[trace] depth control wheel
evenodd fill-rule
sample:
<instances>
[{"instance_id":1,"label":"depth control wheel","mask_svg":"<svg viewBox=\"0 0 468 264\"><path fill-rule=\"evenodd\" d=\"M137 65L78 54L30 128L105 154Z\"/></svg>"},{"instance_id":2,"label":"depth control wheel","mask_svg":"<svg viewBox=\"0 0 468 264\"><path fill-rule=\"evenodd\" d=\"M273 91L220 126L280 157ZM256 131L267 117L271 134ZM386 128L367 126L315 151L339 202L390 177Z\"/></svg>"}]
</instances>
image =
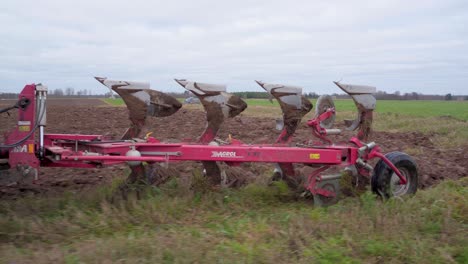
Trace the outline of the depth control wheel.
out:
<instances>
[{"instance_id":1,"label":"depth control wheel","mask_svg":"<svg viewBox=\"0 0 468 264\"><path fill-rule=\"evenodd\" d=\"M407 154L400 152L392 152L385 155L398 169L405 178L407 182L406 184L400 184L400 179L386 163L381 159L376 165L371 180L372 191L384 198L388 198L398 196L402 196L416 193L418 184L418 177L417 166L413 159Z\"/></svg>"},{"instance_id":2,"label":"depth control wheel","mask_svg":"<svg viewBox=\"0 0 468 264\"><path fill-rule=\"evenodd\" d=\"M315 194L313 195L314 205L320 207L324 207L329 206L335 204L339 201L340 192L339 179L334 179L336 180L327 180L320 182L317 183L317 188L323 189L330 192L335 193L335 197L330 197L324 196L320 194Z\"/></svg>"},{"instance_id":3,"label":"depth control wheel","mask_svg":"<svg viewBox=\"0 0 468 264\"><path fill-rule=\"evenodd\" d=\"M330 95L321 95L317 100L316 104L315 113L315 117L317 117L321 114L327 111L327 109L335 107L333 99ZM335 119L335 114L332 115L332 116L325 120L321 122L320 121L320 126L326 129L329 129L333 127Z\"/></svg>"}]
</instances>

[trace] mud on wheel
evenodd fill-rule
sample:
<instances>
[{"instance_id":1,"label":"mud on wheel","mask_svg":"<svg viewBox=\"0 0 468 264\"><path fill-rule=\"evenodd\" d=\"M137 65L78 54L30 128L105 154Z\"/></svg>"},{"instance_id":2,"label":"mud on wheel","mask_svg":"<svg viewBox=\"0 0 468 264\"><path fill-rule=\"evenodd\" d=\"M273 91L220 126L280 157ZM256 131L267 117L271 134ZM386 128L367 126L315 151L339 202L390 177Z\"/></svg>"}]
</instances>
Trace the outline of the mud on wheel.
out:
<instances>
[{"instance_id":1,"label":"mud on wheel","mask_svg":"<svg viewBox=\"0 0 468 264\"><path fill-rule=\"evenodd\" d=\"M409 155L401 152L392 152L385 155L398 169L405 178L407 182L406 184L400 184L400 180L397 174L381 159L376 165L371 180L372 191L384 198L407 195L416 193L418 184L418 176L416 163L414 161Z\"/></svg>"},{"instance_id":2,"label":"mud on wheel","mask_svg":"<svg viewBox=\"0 0 468 264\"><path fill-rule=\"evenodd\" d=\"M322 95L317 99L315 111L315 117L319 116L330 108L335 108L334 102L332 96L328 95L324 94L326 95ZM332 128L333 127L336 115L334 113L332 116L325 120L321 122L320 123L321 127L328 129Z\"/></svg>"}]
</instances>

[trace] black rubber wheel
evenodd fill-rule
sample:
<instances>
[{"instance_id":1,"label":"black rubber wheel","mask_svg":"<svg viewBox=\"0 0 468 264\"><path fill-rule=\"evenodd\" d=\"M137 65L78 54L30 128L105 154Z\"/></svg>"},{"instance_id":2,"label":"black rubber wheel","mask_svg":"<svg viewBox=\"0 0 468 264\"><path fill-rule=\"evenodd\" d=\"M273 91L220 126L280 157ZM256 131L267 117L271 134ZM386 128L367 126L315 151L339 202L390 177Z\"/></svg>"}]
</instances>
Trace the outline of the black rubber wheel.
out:
<instances>
[{"instance_id":1,"label":"black rubber wheel","mask_svg":"<svg viewBox=\"0 0 468 264\"><path fill-rule=\"evenodd\" d=\"M417 166L414 160L410 156L405 153L399 152L392 152L385 155L398 169L408 182L403 185L399 183L400 179L383 160L378 161L375 167L371 180L372 191L377 194L386 199L392 197L402 196L416 193L418 184L418 177Z\"/></svg>"},{"instance_id":2,"label":"black rubber wheel","mask_svg":"<svg viewBox=\"0 0 468 264\"><path fill-rule=\"evenodd\" d=\"M335 107L333 99L330 95L321 95L317 100L316 104L315 113L315 117L317 117L321 114L327 111L327 109ZM334 113L332 116L325 120L320 123L321 127L328 129L332 128L333 127L336 115Z\"/></svg>"}]
</instances>

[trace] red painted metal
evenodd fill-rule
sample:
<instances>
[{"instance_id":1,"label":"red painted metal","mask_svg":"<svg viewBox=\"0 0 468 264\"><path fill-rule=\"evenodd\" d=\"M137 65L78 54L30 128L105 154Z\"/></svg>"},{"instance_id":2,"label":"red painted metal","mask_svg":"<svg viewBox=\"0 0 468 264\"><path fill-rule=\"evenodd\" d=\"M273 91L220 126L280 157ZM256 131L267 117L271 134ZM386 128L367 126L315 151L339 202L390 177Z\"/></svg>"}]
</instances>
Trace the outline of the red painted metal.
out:
<instances>
[{"instance_id":1,"label":"red painted metal","mask_svg":"<svg viewBox=\"0 0 468 264\"><path fill-rule=\"evenodd\" d=\"M327 144L332 144L332 141L326 137L327 133L327 130L320 125L321 122L331 117L335 114L335 109L333 108L329 108L324 112L317 117L312 119L307 122L307 125L312 128L312 131L313 135L317 137L323 141L329 143Z\"/></svg>"},{"instance_id":2,"label":"red painted metal","mask_svg":"<svg viewBox=\"0 0 468 264\"><path fill-rule=\"evenodd\" d=\"M328 197L335 197L336 193L329 191L324 189L316 188L317 181L321 181L321 173L325 171L331 167L329 166L323 166L319 168L310 173L308 176L306 188L308 190L313 194L319 194Z\"/></svg>"},{"instance_id":3,"label":"red painted metal","mask_svg":"<svg viewBox=\"0 0 468 264\"><path fill-rule=\"evenodd\" d=\"M90 156L78 155L74 155L72 156L63 156L61 157L65 160L82 161L119 161L123 162L130 161L136 161L157 162L163 162L167 160L165 158L157 157L138 157L116 156L105 155L101 156Z\"/></svg>"},{"instance_id":4,"label":"red painted metal","mask_svg":"<svg viewBox=\"0 0 468 264\"><path fill-rule=\"evenodd\" d=\"M11 168L23 165L28 165L34 168L39 168L39 161L36 155L36 143L34 139L36 133L29 133L35 129L36 123L35 117L36 113L36 84L25 85L17 100L22 100L28 104L26 106L18 108L18 121L15 129L5 137L5 144L13 144L24 139L24 142L10 149L9 150L8 161Z\"/></svg>"},{"instance_id":5,"label":"red painted metal","mask_svg":"<svg viewBox=\"0 0 468 264\"><path fill-rule=\"evenodd\" d=\"M371 159L377 157L381 159L396 173L400 180L400 184L403 185L407 184L407 180L401 173L398 169L390 160L386 158L384 154L376 150L377 151L372 150L369 154L369 158Z\"/></svg>"},{"instance_id":6,"label":"red painted metal","mask_svg":"<svg viewBox=\"0 0 468 264\"><path fill-rule=\"evenodd\" d=\"M45 142L47 140L51 141L54 140L103 140L105 137L101 135L91 135L71 134L46 134L44 137Z\"/></svg>"},{"instance_id":7,"label":"red painted metal","mask_svg":"<svg viewBox=\"0 0 468 264\"><path fill-rule=\"evenodd\" d=\"M187 144L142 143L130 144L132 143L121 143L119 144L94 144L87 146L80 146L81 150L77 152L59 149L49 149L54 153L60 155L61 159L70 160L94 160L149 161L190 161L194 160L201 161L220 161L241 163L242 162L290 163L319 164L330 164L337 165L342 164L342 152L341 148L320 149L289 147L280 147L273 145L226 145L218 146ZM142 157L126 157L125 153L129 150L129 146L133 146L141 153ZM96 155L86 155L84 150L95 153L114 153L115 155L98 156Z\"/></svg>"}]
</instances>

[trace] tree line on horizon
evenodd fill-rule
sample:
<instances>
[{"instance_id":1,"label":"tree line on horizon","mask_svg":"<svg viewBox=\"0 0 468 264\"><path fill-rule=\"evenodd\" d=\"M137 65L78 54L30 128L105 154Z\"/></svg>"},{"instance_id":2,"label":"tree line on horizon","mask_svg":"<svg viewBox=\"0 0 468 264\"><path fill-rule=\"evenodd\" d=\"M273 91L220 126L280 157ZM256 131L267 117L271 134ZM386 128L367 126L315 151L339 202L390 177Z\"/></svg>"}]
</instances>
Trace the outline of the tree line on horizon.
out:
<instances>
[{"instance_id":1,"label":"tree line on horizon","mask_svg":"<svg viewBox=\"0 0 468 264\"><path fill-rule=\"evenodd\" d=\"M414 92L410 93L401 93L397 91L393 93L388 93L384 91L378 91L374 95L377 100L448 100L446 101L455 100L468 100L468 95L452 95L451 93L444 95L434 95L418 93ZM271 96L265 92L234 92L234 94L247 99L267 99ZM332 96L338 99L352 99L348 94L344 94L333 93ZM304 97L311 99L317 99L320 95L314 92L310 92L308 93L304 93Z\"/></svg>"},{"instance_id":2,"label":"tree line on horizon","mask_svg":"<svg viewBox=\"0 0 468 264\"><path fill-rule=\"evenodd\" d=\"M111 92L103 93L100 94L94 93L89 89L84 89L76 90L72 87L68 87L64 89L59 88L57 89L49 89L49 90L46 96L56 98L69 97L92 98L106 98L111 96ZM0 99L15 99L18 97L19 93L0 93Z\"/></svg>"},{"instance_id":3,"label":"tree line on horizon","mask_svg":"<svg viewBox=\"0 0 468 264\"><path fill-rule=\"evenodd\" d=\"M402 93L398 91L392 93L388 93L384 91L378 91L374 95L377 100L444 100L448 101L455 100L461 101L462 100L468 100L468 95L453 95L450 93L443 95L433 95L414 92L408 93ZM64 89L59 88L57 89L49 90L48 96L54 98L74 97L85 98L110 98L112 94L110 91L106 93L97 94L88 89L84 89L76 90L70 86ZM233 92L233 94L245 99L267 99L271 97L267 92L246 91L244 92ZM182 93L170 92L168 94L177 98L186 98L194 95L188 91ZM18 97L18 93L0 93L0 99L15 99ZM305 98L316 99L321 95L314 92L304 93ZM331 95L338 99L350 99L351 97L346 94L333 93ZM115 99L119 97L118 95L114 94Z\"/></svg>"}]
</instances>

